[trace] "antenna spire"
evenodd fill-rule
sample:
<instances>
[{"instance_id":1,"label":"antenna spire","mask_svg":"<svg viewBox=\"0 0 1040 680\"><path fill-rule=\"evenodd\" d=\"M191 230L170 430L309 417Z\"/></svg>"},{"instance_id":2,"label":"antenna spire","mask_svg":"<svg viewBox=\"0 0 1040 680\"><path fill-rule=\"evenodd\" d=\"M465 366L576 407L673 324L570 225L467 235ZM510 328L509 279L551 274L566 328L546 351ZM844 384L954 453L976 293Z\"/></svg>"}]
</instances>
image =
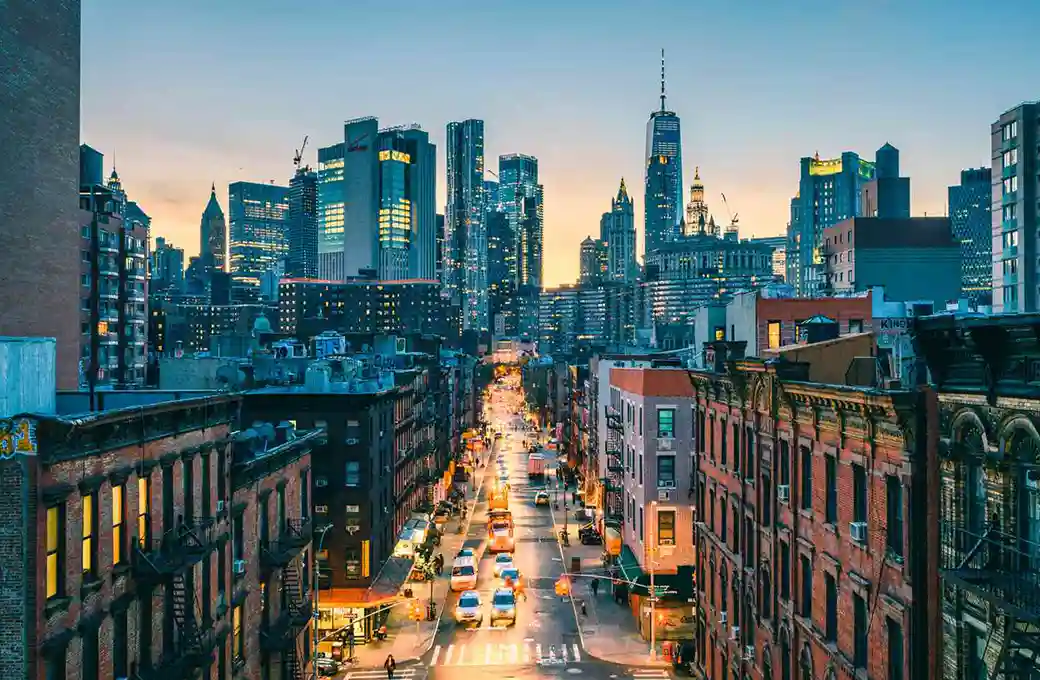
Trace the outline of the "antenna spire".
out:
<instances>
[{"instance_id":1,"label":"antenna spire","mask_svg":"<svg viewBox=\"0 0 1040 680\"><path fill-rule=\"evenodd\" d=\"M660 96L661 104L661 110L663 113L666 109L666 100L665 77L665 52L663 48L661 51L661 92Z\"/></svg>"}]
</instances>

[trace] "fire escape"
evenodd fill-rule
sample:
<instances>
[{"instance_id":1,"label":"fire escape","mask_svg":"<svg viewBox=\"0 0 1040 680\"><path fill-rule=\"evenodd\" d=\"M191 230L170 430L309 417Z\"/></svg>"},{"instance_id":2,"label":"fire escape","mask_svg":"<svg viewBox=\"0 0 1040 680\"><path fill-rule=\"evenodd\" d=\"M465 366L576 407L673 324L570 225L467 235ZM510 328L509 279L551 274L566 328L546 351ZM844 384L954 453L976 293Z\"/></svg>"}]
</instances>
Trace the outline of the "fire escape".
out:
<instances>
[{"instance_id":1,"label":"fire escape","mask_svg":"<svg viewBox=\"0 0 1040 680\"><path fill-rule=\"evenodd\" d=\"M1036 540L1040 518L1040 466L1013 463L995 475L1010 482L1000 483L1002 500L988 504L985 522L978 521L982 512L963 511L959 504L944 504L940 538L941 574L948 587L947 600L951 597L990 622L981 661L990 672L989 678L1011 680L1038 680L1040 675L1040 544ZM983 475L982 466L972 463L970 455L961 460L944 461L944 472L954 497L961 499L969 497L967 480L974 475ZM955 475L947 475L952 468L960 468ZM1036 450L1030 450L1031 460L1035 460Z\"/></svg>"},{"instance_id":2,"label":"fire escape","mask_svg":"<svg viewBox=\"0 0 1040 680\"><path fill-rule=\"evenodd\" d=\"M623 477L624 473L623 426L620 413L614 407L607 405L605 409L606 423L606 438L605 447L607 476L604 480L604 507L605 525L621 528L624 517Z\"/></svg>"},{"instance_id":3,"label":"fire escape","mask_svg":"<svg viewBox=\"0 0 1040 680\"><path fill-rule=\"evenodd\" d=\"M261 547L261 568L269 584L273 572L280 571L280 605L278 614L273 621L264 621L260 631L262 647L269 652L280 655L283 679L304 680L309 651L304 648L304 638L299 634L305 629L312 618L313 604L309 590L303 578L304 566L298 556L312 541L312 526L309 519L288 519L279 538Z\"/></svg>"},{"instance_id":4,"label":"fire escape","mask_svg":"<svg viewBox=\"0 0 1040 680\"><path fill-rule=\"evenodd\" d=\"M131 564L135 580L144 587L164 586L174 622L174 633L166 639L163 652L158 660L147 662L142 660L136 674L137 680L188 680L212 663L214 651L220 638L214 628L212 617L204 616L200 604L195 596L194 567L215 547L214 528L216 522L212 519L179 522L177 527L166 532L160 539L152 541L135 540Z\"/></svg>"}]
</instances>

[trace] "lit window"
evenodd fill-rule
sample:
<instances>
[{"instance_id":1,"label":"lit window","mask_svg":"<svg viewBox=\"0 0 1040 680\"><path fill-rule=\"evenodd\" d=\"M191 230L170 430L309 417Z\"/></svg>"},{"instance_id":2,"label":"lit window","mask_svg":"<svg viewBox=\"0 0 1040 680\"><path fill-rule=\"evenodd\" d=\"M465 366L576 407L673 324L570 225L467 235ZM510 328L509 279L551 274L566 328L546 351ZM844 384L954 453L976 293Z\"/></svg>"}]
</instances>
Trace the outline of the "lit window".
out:
<instances>
[{"instance_id":1,"label":"lit window","mask_svg":"<svg viewBox=\"0 0 1040 680\"><path fill-rule=\"evenodd\" d=\"M675 525L676 515L675 511L670 510L668 511L660 511L657 513L658 545L665 546L675 546Z\"/></svg>"},{"instance_id":2,"label":"lit window","mask_svg":"<svg viewBox=\"0 0 1040 680\"><path fill-rule=\"evenodd\" d=\"M142 550L148 550L148 545L150 533L149 510L150 512L150 486L148 477L138 477L138 518L137 523L138 539Z\"/></svg>"},{"instance_id":3,"label":"lit window","mask_svg":"<svg viewBox=\"0 0 1040 680\"><path fill-rule=\"evenodd\" d=\"M778 321L770 321L768 325L767 337L769 349L776 349L780 347L782 342L781 337L782 324Z\"/></svg>"},{"instance_id":4,"label":"lit window","mask_svg":"<svg viewBox=\"0 0 1040 680\"><path fill-rule=\"evenodd\" d=\"M112 561L113 565L119 565L125 560L124 507L125 487L121 485L112 486L112 540L113 556Z\"/></svg>"},{"instance_id":5,"label":"lit window","mask_svg":"<svg viewBox=\"0 0 1040 680\"><path fill-rule=\"evenodd\" d=\"M64 531L62 526L63 520L63 506L53 506L46 509L46 598L52 598L60 595L62 590L62 572Z\"/></svg>"},{"instance_id":6,"label":"lit window","mask_svg":"<svg viewBox=\"0 0 1040 680\"><path fill-rule=\"evenodd\" d=\"M236 660L244 658L244 637L242 627L242 605L233 607L233 620L232 643L233 655Z\"/></svg>"},{"instance_id":7,"label":"lit window","mask_svg":"<svg viewBox=\"0 0 1040 680\"><path fill-rule=\"evenodd\" d=\"M85 495L82 500L82 570L85 576L94 576L96 566L95 561L96 546L94 540L96 525L97 510L94 495Z\"/></svg>"}]
</instances>

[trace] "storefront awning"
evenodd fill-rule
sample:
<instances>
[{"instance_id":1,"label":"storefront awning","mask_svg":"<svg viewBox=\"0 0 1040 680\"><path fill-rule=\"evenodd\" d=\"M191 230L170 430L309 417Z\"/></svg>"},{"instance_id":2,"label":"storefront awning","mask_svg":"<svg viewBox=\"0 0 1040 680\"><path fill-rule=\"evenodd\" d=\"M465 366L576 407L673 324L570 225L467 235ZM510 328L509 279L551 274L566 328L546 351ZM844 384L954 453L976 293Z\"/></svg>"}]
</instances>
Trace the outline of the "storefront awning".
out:
<instances>
[{"instance_id":1,"label":"storefront awning","mask_svg":"<svg viewBox=\"0 0 1040 680\"><path fill-rule=\"evenodd\" d=\"M335 588L328 591L322 591L319 595L319 608L369 608L390 604L402 598L400 591L412 570L413 558L391 557L384 565L372 583L368 588Z\"/></svg>"},{"instance_id":2,"label":"storefront awning","mask_svg":"<svg viewBox=\"0 0 1040 680\"><path fill-rule=\"evenodd\" d=\"M683 601L692 596L693 586L693 579L691 570L680 568L679 573L656 572L653 579L655 589L664 601L678 599ZM640 596L649 596L650 574L642 569L635 554L628 546L624 545L617 563L623 579L630 582L629 587L631 593Z\"/></svg>"}]
</instances>

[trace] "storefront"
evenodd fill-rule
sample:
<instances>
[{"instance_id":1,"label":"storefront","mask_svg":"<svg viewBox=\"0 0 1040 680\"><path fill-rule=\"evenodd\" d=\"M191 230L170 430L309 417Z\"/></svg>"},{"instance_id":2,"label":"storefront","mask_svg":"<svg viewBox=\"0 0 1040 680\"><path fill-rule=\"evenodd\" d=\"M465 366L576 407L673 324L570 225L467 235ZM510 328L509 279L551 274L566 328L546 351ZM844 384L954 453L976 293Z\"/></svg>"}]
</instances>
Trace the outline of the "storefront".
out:
<instances>
[{"instance_id":1,"label":"storefront","mask_svg":"<svg viewBox=\"0 0 1040 680\"><path fill-rule=\"evenodd\" d=\"M645 640L650 640L652 627L657 640L693 640L696 630L695 605L690 601L695 598L694 585L694 573L692 567L685 567L676 572L656 572L653 577L654 589L658 593L657 601L652 606L649 598L651 575L642 569L637 558L628 546L623 546L615 568L620 581L614 588L615 598L622 602L626 597L634 617L638 617L641 635Z\"/></svg>"},{"instance_id":2,"label":"storefront","mask_svg":"<svg viewBox=\"0 0 1040 680\"><path fill-rule=\"evenodd\" d=\"M370 587L364 588L337 588L320 590L317 594L317 614L316 621L319 650L335 657L344 653L352 629L354 644L359 645L372 640L377 630L386 623L388 617L406 601L402 590L412 569L413 560L406 558L391 558L384 565Z\"/></svg>"}]
</instances>

